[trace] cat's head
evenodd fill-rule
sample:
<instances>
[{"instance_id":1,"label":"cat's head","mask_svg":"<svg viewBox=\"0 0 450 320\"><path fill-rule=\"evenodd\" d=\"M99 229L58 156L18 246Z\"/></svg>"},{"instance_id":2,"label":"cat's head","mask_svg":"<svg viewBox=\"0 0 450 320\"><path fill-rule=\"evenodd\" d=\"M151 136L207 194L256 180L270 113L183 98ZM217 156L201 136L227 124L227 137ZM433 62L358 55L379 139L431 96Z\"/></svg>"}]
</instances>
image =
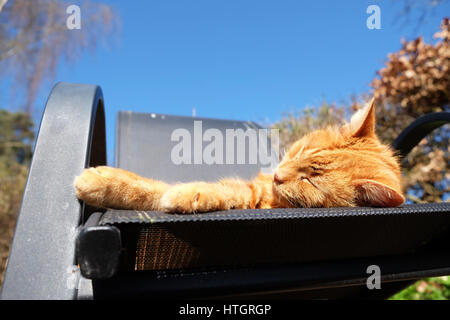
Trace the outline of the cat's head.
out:
<instances>
[{"instance_id":1,"label":"cat's head","mask_svg":"<svg viewBox=\"0 0 450 320\"><path fill-rule=\"evenodd\" d=\"M381 143L375 133L375 118L374 99L368 105L354 114L349 123L340 128L333 127L317 130L306 135L292 145L274 172L274 179L273 188L276 194L286 205L294 207L370 206L376 206L389 207L401 205L405 200L401 190L401 175L398 161L389 147Z\"/></svg>"}]
</instances>

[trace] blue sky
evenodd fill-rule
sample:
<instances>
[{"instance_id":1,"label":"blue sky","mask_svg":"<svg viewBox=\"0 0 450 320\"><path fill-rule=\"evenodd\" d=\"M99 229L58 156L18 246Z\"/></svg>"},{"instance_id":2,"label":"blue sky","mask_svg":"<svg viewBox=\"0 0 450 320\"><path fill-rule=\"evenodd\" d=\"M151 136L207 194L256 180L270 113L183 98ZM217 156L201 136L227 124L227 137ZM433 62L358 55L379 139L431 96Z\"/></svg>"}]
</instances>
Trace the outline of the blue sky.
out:
<instances>
[{"instance_id":1,"label":"blue sky","mask_svg":"<svg viewBox=\"0 0 450 320\"><path fill-rule=\"evenodd\" d=\"M60 66L56 81L98 84L103 88L106 104L108 151L108 160L110 164L113 158L115 117L118 110L128 110L183 115L191 115L194 107L198 116L220 118L250 120L262 123L275 122L285 112L318 104L322 99L338 102L355 94L367 92L376 71L382 67L388 53L399 50L401 36L411 39L421 33L430 42L432 34L438 29L442 17L450 12L450 6L448 2L428 17L424 24L417 25L413 16L411 25L397 22L402 5L393 5L393 0L350 1L250 0L193 0L187 1L157 0L116 1L103 1L113 5L121 18L121 31L114 41L115 45L108 49L100 48L94 55L86 54L75 64ZM368 30L366 7L375 3L381 7L381 30ZM42 91L39 99L44 103L49 89Z\"/></svg>"}]
</instances>

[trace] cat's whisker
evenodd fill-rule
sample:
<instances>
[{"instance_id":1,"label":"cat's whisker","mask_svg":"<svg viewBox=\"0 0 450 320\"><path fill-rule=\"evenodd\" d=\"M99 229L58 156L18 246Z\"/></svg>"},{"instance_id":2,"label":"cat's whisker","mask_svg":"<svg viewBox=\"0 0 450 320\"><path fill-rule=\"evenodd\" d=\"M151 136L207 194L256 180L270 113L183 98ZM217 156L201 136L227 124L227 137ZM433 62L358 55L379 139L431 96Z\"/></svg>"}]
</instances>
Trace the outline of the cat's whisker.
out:
<instances>
[{"instance_id":1,"label":"cat's whisker","mask_svg":"<svg viewBox=\"0 0 450 320\"><path fill-rule=\"evenodd\" d=\"M304 143L300 150L297 154L297 155L299 158L302 154L305 148L306 143L305 145Z\"/></svg>"}]
</instances>

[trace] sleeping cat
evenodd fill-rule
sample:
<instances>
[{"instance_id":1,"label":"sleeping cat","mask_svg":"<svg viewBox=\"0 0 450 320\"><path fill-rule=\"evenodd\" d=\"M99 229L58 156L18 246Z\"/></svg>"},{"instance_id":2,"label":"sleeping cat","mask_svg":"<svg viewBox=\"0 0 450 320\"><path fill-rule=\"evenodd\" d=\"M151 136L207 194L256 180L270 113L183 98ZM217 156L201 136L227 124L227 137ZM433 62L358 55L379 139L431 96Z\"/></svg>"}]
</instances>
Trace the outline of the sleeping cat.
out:
<instances>
[{"instance_id":1,"label":"sleeping cat","mask_svg":"<svg viewBox=\"0 0 450 320\"><path fill-rule=\"evenodd\" d=\"M375 118L374 99L368 105L353 115L349 123L340 128L330 127L311 132L293 144L272 174L260 174L251 181L239 179L224 179L214 183L199 182L181 183L173 185L139 176L131 172L122 169L104 166L87 169L75 179L75 187L78 198L90 205L98 207L137 210L157 210L174 213L196 213L220 210L266 208L317 207L343 207L366 206L389 207L401 205L405 200L401 190L401 175L398 161L389 147L381 143L375 133Z\"/></svg>"}]
</instances>

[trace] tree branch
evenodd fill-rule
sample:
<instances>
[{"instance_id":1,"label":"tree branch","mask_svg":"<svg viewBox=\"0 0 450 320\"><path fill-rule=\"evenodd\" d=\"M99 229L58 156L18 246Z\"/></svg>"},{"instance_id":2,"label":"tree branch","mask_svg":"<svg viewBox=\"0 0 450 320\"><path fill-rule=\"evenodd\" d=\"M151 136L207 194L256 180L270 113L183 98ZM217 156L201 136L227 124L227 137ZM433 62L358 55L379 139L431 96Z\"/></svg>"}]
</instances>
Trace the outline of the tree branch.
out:
<instances>
[{"instance_id":1,"label":"tree branch","mask_svg":"<svg viewBox=\"0 0 450 320\"><path fill-rule=\"evenodd\" d=\"M8 0L0 0L0 12L1 12L7 1Z\"/></svg>"},{"instance_id":2,"label":"tree branch","mask_svg":"<svg viewBox=\"0 0 450 320\"><path fill-rule=\"evenodd\" d=\"M424 201L417 197L410 194L406 194L406 198L414 202L415 203L426 203L428 202Z\"/></svg>"}]
</instances>

